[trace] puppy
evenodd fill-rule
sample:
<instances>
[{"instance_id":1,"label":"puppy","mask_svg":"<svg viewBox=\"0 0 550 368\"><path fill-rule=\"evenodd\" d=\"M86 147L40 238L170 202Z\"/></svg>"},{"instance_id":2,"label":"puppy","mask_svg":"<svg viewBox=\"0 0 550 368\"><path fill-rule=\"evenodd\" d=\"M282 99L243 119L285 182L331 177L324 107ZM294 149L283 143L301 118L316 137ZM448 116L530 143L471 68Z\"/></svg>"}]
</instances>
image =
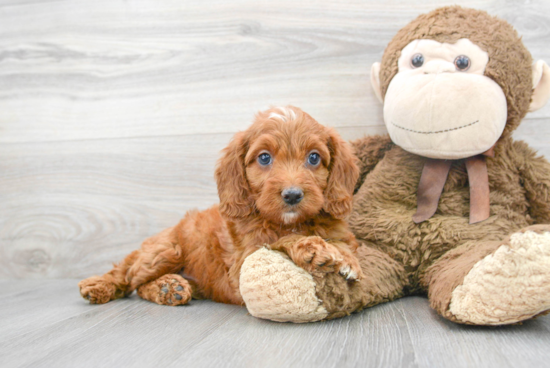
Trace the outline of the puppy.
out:
<instances>
[{"instance_id":1,"label":"puppy","mask_svg":"<svg viewBox=\"0 0 550 368\"><path fill-rule=\"evenodd\" d=\"M284 252L299 266L310 272L339 272L350 281L362 277L361 269L353 254L358 244L343 218L351 211L353 192L358 176L358 169L349 147L334 130L321 125L295 106L269 109L256 115L255 122L246 131L238 133L224 150L215 172L220 200L220 204L201 212L191 211L176 225L145 241L139 250L133 252L106 274L85 279L79 283L80 294L91 303L100 304L129 295L136 289L140 297L159 304L170 305L184 305L193 297L199 299L208 298L222 303L243 304L239 289L239 274L244 259L262 246Z\"/></svg>"}]
</instances>

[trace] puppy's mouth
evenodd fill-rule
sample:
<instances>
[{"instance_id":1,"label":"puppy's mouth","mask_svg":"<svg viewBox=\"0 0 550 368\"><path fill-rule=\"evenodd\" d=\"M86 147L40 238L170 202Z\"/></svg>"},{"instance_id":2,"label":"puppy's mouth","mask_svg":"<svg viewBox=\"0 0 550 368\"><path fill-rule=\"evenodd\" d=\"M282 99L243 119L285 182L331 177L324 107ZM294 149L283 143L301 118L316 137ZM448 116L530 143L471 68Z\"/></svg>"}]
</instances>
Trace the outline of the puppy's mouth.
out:
<instances>
[{"instance_id":1,"label":"puppy's mouth","mask_svg":"<svg viewBox=\"0 0 550 368\"><path fill-rule=\"evenodd\" d=\"M291 224L295 222L298 218L299 216L298 212L294 211L289 211L282 214L282 219L284 224Z\"/></svg>"}]
</instances>

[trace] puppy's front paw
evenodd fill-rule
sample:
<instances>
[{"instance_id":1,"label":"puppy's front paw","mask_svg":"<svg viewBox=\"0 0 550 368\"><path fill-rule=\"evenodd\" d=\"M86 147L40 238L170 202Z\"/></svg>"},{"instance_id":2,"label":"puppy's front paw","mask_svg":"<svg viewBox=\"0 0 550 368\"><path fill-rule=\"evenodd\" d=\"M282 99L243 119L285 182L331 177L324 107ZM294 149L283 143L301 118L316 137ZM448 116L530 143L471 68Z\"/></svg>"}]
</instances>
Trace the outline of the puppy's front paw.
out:
<instances>
[{"instance_id":1,"label":"puppy's front paw","mask_svg":"<svg viewBox=\"0 0 550 368\"><path fill-rule=\"evenodd\" d=\"M289 250L289 255L296 264L309 272L335 272L337 269L337 264L343 261L343 257L340 253L337 248L327 243L321 238L317 236L312 236L301 239L291 246Z\"/></svg>"},{"instance_id":2,"label":"puppy's front paw","mask_svg":"<svg viewBox=\"0 0 550 368\"><path fill-rule=\"evenodd\" d=\"M300 240L290 248L289 255L294 262L299 266L311 273L320 272L324 273L333 272L338 272L344 276L347 280L356 280L362 276L362 272L358 262L353 256L342 254L338 248L326 242L321 238L317 236L310 236Z\"/></svg>"},{"instance_id":3,"label":"puppy's front paw","mask_svg":"<svg viewBox=\"0 0 550 368\"><path fill-rule=\"evenodd\" d=\"M356 281L362 279L364 276L360 265L357 259L353 255L349 254L344 254L343 256L344 260L342 261L339 269L339 273L347 280L352 281Z\"/></svg>"}]
</instances>

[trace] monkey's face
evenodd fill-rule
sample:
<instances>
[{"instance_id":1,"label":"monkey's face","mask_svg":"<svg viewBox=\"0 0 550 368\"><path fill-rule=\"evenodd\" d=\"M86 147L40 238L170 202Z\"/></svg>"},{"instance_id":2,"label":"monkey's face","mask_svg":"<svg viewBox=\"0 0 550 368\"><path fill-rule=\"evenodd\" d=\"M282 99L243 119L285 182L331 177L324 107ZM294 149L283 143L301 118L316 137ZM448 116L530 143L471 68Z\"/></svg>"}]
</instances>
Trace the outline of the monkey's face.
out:
<instances>
[{"instance_id":1,"label":"monkey's face","mask_svg":"<svg viewBox=\"0 0 550 368\"><path fill-rule=\"evenodd\" d=\"M462 39L454 44L440 43L435 40L414 40L403 49L398 62L398 72L389 84L384 100L384 120L392 140L407 151L426 157L446 159L459 159L482 153L490 149L500 137L506 125L507 117L506 97L499 85L483 74L489 58L487 53L467 39Z\"/></svg>"}]
</instances>

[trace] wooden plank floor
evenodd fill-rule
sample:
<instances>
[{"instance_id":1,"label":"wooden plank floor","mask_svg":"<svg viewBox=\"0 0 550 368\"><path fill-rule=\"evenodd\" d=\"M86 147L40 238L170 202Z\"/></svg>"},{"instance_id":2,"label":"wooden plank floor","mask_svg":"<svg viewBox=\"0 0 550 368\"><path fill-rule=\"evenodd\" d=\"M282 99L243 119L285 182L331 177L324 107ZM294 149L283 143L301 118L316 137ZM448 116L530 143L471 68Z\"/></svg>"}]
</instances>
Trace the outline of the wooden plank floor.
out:
<instances>
[{"instance_id":1,"label":"wooden plank floor","mask_svg":"<svg viewBox=\"0 0 550 368\"><path fill-rule=\"evenodd\" d=\"M430 310L427 300L421 297L410 297L375 307L349 317L327 322L300 325L271 322L257 319L249 315L243 307L213 303L209 301L192 301L190 305L178 307L160 306L140 299L136 296L102 305L90 305L77 294L77 280L20 280L0 282L0 368L31 367L276 367L483 367L516 368L548 367L550 339L550 315L520 325L497 328L462 326L443 320Z\"/></svg>"}]
</instances>

